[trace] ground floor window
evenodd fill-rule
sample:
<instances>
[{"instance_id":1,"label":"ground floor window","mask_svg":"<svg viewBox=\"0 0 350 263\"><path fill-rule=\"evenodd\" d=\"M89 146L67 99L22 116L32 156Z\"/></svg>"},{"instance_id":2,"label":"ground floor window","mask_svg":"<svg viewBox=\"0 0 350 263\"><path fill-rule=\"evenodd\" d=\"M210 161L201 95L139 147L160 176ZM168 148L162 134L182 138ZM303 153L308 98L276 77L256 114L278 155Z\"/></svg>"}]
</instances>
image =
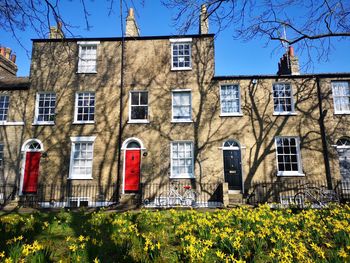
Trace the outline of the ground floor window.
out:
<instances>
[{"instance_id":1,"label":"ground floor window","mask_svg":"<svg viewBox=\"0 0 350 263\"><path fill-rule=\"evenodd\" d=\"M93 152L93 148L95 137L71 137L72 144L71 155L70 175L69 176L70 179L92 179L92 174Z\"/></svg>"},{"instance_id":2,"label":"ground floor window","mask_svg":"<svg viewBox=\"0 0 350 263\"><path fill-rule=\"evenodd\" d=\"M277 164L278 175L282 176L287 175L293 176L298 175L302 175L301 162L300 152L299 139L298 137L275 137L276 148Z\"/></svg>"},{"instance_id":3,"label":"ground floor window","mask_svg":"<svg viewBox=\"0 0 350 263\"><path fill-rule=\"evenodd\" d=\"M194 177L193 156L193 143L191 142L172 142L171 145L171 177L174 178L192 178Z\"/></svg>"}]
</instances>

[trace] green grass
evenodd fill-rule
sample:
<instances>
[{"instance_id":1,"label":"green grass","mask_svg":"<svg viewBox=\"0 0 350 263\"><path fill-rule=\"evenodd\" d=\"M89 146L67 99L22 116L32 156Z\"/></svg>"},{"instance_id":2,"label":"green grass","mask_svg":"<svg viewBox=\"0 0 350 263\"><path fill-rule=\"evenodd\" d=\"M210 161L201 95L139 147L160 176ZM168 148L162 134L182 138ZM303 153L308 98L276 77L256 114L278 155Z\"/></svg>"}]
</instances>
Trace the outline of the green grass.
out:
<instances>
[{"instance_id":1,"label":"green grass","mask_svg":"<svg viewBox=\"0 0 350 263\"><path fill-rule=\"evenodd\" d=\"M345 262L349 260L350 246L350 207L346 205L329 209L296 211L286 210L271 210L266 205L256 209L242 208L227 210L212 210L204 212L189 210L140 211L120 213L112 212L71 212L67 211L25 214L0 214L0 262L7 260L31 262L107 262L244 262L306 262L310 260L316 262Z\"/></svg>"}]
</instances>

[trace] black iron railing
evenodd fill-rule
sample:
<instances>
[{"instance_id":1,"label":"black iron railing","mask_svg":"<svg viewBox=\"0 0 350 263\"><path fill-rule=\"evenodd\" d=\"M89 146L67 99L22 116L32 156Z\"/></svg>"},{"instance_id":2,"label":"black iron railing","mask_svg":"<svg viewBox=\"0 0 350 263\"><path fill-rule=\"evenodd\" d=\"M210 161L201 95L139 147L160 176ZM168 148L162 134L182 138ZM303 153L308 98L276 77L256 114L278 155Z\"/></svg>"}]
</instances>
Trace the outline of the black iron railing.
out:
<instances>
[{"instance_id":1,"label":"black iron railing","mask_svg":"<svg viewBox=\"0 0 350 263\"><path fill-rule=\"evenodd\" d=\"M309 187L324 188L327 186L327 181L294 180L282 180L280 181L270 182L264 181L254 182L250 188L249 193L246 197L249 204L254 205L265 203L275 203L284 204L288 205L294 202L294 196L308 185ZM350 181L343 181L339 180L337 181L333 181L333 189L339 198L341 202L345 202L350 201Z\"/></svg>"}]
</instances>

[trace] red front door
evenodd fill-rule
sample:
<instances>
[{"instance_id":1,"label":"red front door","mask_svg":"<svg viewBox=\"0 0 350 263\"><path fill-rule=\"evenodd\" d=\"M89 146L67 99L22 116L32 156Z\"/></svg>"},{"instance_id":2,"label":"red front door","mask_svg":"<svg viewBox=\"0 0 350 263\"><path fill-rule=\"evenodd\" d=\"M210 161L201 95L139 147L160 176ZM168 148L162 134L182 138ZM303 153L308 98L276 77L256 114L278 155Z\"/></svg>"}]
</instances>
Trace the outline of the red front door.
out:
<instances>
[{"instance_id":1,"label":"red front door","mask_svg":"<svg viewBox=\"0 0 350 263\"><path fill-rule=\"evenodd\" d=\"M124 190L127 191L138 191L139 189L140 177L140 155L141 151L139 150L126 150L125 159L125 179Z\"/></svg>"},{"instance_id":2,"label":"red front door","mask_svg":"<svg viewBox=\"0 0 350 263\"><path fill-rule=\"evenodd\" d=\"M36 193L39 173L39 165L41 156L41 152L27 152L26 155L25 167L24 171L23 188L22 192L25 193Z\"/></svg>"}]
</instances>

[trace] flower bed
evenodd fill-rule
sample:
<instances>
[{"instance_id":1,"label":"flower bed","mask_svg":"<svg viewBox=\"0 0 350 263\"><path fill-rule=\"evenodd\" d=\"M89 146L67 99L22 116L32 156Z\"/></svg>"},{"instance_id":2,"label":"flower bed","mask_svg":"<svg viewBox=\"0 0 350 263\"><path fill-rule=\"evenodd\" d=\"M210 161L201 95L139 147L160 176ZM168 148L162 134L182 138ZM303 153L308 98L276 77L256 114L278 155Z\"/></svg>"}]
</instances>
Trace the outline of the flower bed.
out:
<instances>
[{"instance_id":1,"label":"flower bed","mask_svg":"<svg viewBox=\"0 0 350 263\"><path fill-rule=\"evenodd\" d=\"M19 214L0 215L0 262L46 262L50 261L61 262L174 262L182 261L191 262L308 262L316 261L345 262L350 260L350 205L344 205L321 210L271 210L267 205L254 209L241 207L228 210L215 210L204 212L193 210L173 210L155 211L143 210L139 212L109 213L103 211L90 213L74 212Z\"/></svg>"}]
</instances>

